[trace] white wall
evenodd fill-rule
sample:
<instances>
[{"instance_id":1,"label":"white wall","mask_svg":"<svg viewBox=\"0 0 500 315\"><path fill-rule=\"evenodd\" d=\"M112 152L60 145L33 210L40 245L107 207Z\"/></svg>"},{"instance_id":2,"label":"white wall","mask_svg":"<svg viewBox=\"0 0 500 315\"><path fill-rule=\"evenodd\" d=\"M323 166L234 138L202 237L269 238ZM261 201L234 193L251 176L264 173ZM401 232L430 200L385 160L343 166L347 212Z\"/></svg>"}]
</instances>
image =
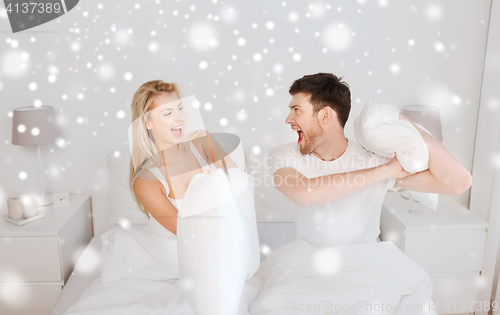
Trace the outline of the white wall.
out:
<instances>
[{"instance_id":1,"label":"white wall","mask_svg":"<svg viewBox=\"0 0 500 315\"><path fill-rule=\"evenodd\" d=\"M477 301L486 301L495 300L499 302L498 282L500 270L500 161L500 126L498 122L500 118L500 43L498 39L500 35L500 0L493 0L490 19L482 88L478 119L477 137L474 156L473 171L474 184L471 190L470 209L489 223L482 274L482 279ZM475 313L478 315L488 314L484 311Z\"/></svg>"},{"instance_id":2,"label":"white wall","mask_svg":"<svg viewBox=\"0 0 500 315\"><path fill-rule=\"evenodd\" d=\"M36 100L56 108L60 116L59 122L70 145L63 149L50 144L43 148L49 192L91 193L94 212L97 216L96 231L104 225L106 202L106 155L112 148L124 146L127 141L127 127L131 118L129 108L133 93L145 81L155 79L178 82L186 95L194 95L203 103L212 102L213 110L204 112L205 127L212 132L231 132L240 136L245 147L274 145L297 140L284 122L290 98L287 91L294 79L317 72L330 72L345 77L352 90L352 112L346 128L347 136L353 138L352 122L369 96L376 96L382 101L395 105L425 104L439 106L443 119L443 143L465 167L471 170L487 30L490 1L447 0L443 1L232 1L131 1L109 2L85 0L65 16L24 33L12 34L4 12L0 16L0 73L0 166L0 204L5 207L7 197L40 189L35 148L11 146L11 118L7 115L13 108L33 105ZM17 61L23 51L30 55L23 70ZM468 206L468 193L455 197L464 205ZM55 68L57 81L51 84L47 79ZM205 41L213 35L219 45L211 45ZM18 173L25 170L29 178L20 181ZM201 61L209 63L205 71L198 68ZM226 127L219 124L222 117L229 119ZM247 40L244 46L237 45L239 37ZM38 83L35 91L28 89L31 82ZM117 118L117 112L126 111L123 119ZM123 78L129 71L133 76L130 81ZM274 28L266 27L267 22L274 22ZM295 21L290 18L295 12L299 18ZM77 123L78 116L84 119L82 124Z\"/></svg>"}]
</instances>

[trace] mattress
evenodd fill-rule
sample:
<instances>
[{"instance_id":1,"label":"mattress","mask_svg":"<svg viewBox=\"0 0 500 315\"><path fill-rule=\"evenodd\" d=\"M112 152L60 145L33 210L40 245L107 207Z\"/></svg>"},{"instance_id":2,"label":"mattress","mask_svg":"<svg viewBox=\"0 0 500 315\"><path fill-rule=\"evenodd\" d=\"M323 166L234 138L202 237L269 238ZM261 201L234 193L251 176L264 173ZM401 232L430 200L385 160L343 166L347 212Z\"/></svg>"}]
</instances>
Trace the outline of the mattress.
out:
<instances>
[{"instance_id":1,"label":"mattress","mask_svg":"<svg viewBox=\"0 0 500 315\"><path fill-rule=\"evenodd\" d=\"M78 260L73 271L59 297L52 311L49 315L61 315L70 307L77 302L82 293L96 280L100 277L99 268L97 262L100 252L102 244L101 235L111 229L118 227L118 225L109 225L102 229L95 235ZM257 224L261 249L261 262L263 262L270 253L283 245L293 242L295 239L295 226L293 222L261 222ZM132 224L131 227L140 230L146 225L138 224Z\"/></svg>"}]
</instances>

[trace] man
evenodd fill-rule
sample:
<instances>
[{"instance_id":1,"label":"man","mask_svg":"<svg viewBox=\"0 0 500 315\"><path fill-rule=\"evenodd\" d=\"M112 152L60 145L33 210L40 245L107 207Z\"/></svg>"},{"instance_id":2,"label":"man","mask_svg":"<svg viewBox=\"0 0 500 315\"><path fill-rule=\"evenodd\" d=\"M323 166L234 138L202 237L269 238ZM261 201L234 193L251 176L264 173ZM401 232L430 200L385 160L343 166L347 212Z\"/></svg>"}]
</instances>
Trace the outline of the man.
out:
<instances>
[{"instance_id":1,"label":"man","mask_svg":"<svg viewBox=\"0 0 500 315\"><path fill-rule=\"evenodd\" d=\"M429 153L429 169L411 175L403 170L396 157L392 158L385 158L368 151L351 139L347 139L344 134L344 127L349 115L351 103L349 86L335 75L328 73L318 73L313 75L307 75L295 81L289 89L292 99L289 105L290 113L285 121L298 135L298 141L273 148L269 155L269 163L276 188L286 196L296 224L297 238L305 240L318 248L339 245L346 245L379 242L381 206L388 188L394 191L402 188L414 191L447 194L461 194L471 186L472 179L470 174L439 141L415 125L427 145ZM403 115L399 118L411 121Z\"/></svg>"}]
</instances>

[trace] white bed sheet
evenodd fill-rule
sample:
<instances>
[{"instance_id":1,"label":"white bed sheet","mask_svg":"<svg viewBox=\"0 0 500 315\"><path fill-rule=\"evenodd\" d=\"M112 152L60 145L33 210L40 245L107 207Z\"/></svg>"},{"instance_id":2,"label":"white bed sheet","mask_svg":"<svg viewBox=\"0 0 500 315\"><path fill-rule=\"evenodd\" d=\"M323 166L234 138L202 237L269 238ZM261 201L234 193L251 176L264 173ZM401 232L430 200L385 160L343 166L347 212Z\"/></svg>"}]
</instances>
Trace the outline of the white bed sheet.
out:
<instances>
[{"instance_id":1,"label":"white bed sheet","mask_svg":"<svg viewBox=\"0 0 500 315\"><path fill-rule=\"evenodd\" d=\"M111 229L118 227L118 225L109 225L98 232L93 238L78 260L73 272L68 280L53 309L49 315L61 315L69 308L76 303L82 294L94 281L100 277L99 267L96 260L99 256L102 244L101 239L102 234ZM292 243L295 239L295 226L293 222L262 222L257 224L261 249L261 262L263 262L270 253L285 244ZM138 225L132 224L131 227L135 229L142 230L145 225L139 224Z\"/></svg>"}]
</instances>

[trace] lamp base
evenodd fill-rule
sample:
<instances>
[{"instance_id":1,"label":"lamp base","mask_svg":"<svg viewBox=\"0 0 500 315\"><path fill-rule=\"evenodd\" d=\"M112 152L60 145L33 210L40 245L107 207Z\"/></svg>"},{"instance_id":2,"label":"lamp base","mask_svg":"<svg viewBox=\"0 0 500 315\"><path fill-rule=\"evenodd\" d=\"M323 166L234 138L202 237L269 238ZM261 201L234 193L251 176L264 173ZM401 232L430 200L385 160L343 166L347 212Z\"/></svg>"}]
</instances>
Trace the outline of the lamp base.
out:
<instances>
[{"instance_id":1,"label":"lamp base","mask_svg":"<svg viewBox=\"0 0 500 315\"><path fill-rule=\"evenodd\" d=\"M37 203L37 206L40 207L48 206L53 204L53 198L52 193L51 195L47 195L43 196L41 195L37 195L31 196L36 199Z\"/></svg>"},{"instance_id":2,"label":"lamp base","mask_svg":"<svg viewBox=\"0 0 500 315\"><path fill-rule=\"evenodd\" d=\"M408 200L410 199L410 195L408 191L404 189L400 191L400 196L405 199Z\"/></svg>"}]
</instances>

